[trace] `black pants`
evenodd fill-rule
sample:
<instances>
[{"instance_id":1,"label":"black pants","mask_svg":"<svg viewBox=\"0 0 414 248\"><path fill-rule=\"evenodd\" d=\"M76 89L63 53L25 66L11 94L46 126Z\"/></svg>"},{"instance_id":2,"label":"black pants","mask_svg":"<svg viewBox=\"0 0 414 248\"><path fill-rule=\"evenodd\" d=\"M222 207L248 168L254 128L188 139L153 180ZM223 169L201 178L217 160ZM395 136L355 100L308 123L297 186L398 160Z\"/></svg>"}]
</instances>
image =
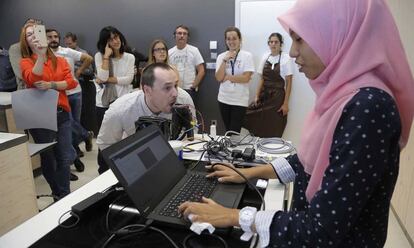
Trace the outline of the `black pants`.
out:
<instances>
[{"instance_id":1,"label":"black pants","mask_svg":"<svg viewBox=\"0 0 414 248\"><path fill-rule=\"evenodd\" d=\"M105 113L108 109L109 108L105 108L96 106L97 127L98 132L97 133L98 136L100 128L102 124L102 123ZM98 173L101 174L107 170L109 169L108 165L104 162L100 149L98 149L97 164L98 162Z\"/></svg>"},{"instance_id":2,"label":"black pants","mask_svg":"<svg viewBox=\"0 0 414 248\"><path fill-rule=\"evenodd\" d=\"M104 160L102 156L102 154L99 148L98 151L97 159L98 167L98 173L101 174L108 170L109 168L109 167Z\"/></svg>"},{"instance_id":3,"label":"black pants","mask_svg":"<svg viewBox=\"0 0 414 248\"><path fill-rule=\"evenodd\" d=\"M240 132L242 127L244 118L246 113L247 107L240 106L234 105L230 105L223 103L219 102L219 107L220 111L225 127L226 131L231 131Z\"/></svg>"},{"instance_id":4,"label":"black pants","mask_svg":"<svg viewBox=\"0 0 414 248\"><path fill-rule=\"evenodd\" d=\"M109 108L100 107L96 106L95 110L96 116L96 121L97 127L96 125L97 132L95 132L96 135L100 134L99 133L100 128L102 124L102 123L105 113L108 109Z\"/></svg>"},{"instance_id":5,"label":"black pants","mask_svg":"<svg viewBox=\"0 0 414 248\"><path fill-rule=\"evenodd\" d=\"M96 88L93 82L89 80L85 79L79 79L79 82L81 86L82 90L82 101L81 114L80 121L82 126L87 130L91 131L92 130L97 136L98 131L97 129L95 109Z\"/></svg>"}]
</instances>

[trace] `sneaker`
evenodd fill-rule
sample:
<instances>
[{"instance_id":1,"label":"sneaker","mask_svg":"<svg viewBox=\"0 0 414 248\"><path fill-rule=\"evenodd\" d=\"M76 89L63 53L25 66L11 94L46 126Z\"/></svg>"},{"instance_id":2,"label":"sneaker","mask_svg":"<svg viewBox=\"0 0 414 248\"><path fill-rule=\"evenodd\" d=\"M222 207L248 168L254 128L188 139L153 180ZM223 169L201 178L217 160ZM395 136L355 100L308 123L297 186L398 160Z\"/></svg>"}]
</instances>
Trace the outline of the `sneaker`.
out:
<instances>
[{"instance_id":1,"label":"sneaker","mask_svg":"<svg viewBox=\"0 0 414 248\"><path fill-rule=\"evenodd\" d=\"M84 140L85 142L85 147L86 151L92 151L93 147L93 143L92 140L94 136L94 135L93 131L88 131L88 135L86 139Z\"/></svg>"},{"instance_id":2,"label":"sneaker","mask_svg":"<svg viewBox=\"0 0 414 248\"><path fill-rule=\"evenodd\" d=\"M74 165L77 171L79 172L83 172L85 168L85 167L82 161L78 158L74 160Z\"/></svg>"},{"instance_id":3,"label":"sneaker","mask_svg":"<svg viewBox=\"0 0 414 248\"><path fill-rule=\"evenodd\" d=\"M74 175L76 174L70 173L70 181L77 181L78 180L78 176Z\"/></svg>"}]
</instances>

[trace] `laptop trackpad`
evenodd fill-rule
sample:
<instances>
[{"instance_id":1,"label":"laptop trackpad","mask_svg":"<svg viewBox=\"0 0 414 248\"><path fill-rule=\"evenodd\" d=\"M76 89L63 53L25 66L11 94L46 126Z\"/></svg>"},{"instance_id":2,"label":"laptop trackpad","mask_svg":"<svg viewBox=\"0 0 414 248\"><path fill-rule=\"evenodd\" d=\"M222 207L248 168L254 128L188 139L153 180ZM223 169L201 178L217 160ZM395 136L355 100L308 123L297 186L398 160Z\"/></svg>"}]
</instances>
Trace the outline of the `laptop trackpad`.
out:
<instances>
[{"instance_id":1,"label":"laptop trackpad","mask_svg":"<svg viewBox=\"0 0 414 248\"><path fill-rule=\"evenodd\" d=\"M215 192L212 198L213 200L222 205L225 207L232 208L234 208L235 202L237 198L237 194L232 193L228 192L218 191L216 192Z\"/></svg>"}]
</instances>

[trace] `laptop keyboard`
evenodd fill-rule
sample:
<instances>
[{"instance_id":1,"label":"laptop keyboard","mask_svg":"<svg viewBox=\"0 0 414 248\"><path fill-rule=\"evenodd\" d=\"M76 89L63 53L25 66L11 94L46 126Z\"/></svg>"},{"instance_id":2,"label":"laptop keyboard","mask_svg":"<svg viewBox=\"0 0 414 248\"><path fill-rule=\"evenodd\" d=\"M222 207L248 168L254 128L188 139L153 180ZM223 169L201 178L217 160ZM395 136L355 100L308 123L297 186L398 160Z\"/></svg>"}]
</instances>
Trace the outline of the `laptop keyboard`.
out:
<instances>
[{"instance_id":1,"label":"laptop keyboard","mask_svg":"<svg viewBox=\"0 0 414 248\"><path fill-rule=\"evenodd\" d=\"M187 181L184 184L178 191L165 206L160 212L160 215L172 217L181 218L181 214L177 210L179 205L184 202L187 201L199 202L203 196L208 198L212 192L217 184L217 179L207 178L203 175L195 174L191 174Z\"/></svg>"}]
</instances>

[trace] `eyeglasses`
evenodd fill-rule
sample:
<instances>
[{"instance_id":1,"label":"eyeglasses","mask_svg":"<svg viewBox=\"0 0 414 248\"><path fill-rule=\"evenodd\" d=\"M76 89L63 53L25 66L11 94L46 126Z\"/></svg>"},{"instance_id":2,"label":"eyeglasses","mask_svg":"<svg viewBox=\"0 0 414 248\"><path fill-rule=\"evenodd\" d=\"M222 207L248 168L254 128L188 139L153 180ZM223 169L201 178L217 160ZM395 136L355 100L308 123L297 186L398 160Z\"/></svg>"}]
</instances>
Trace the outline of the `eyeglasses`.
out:
<instances>
[{"instance_id":1,"label":"eyeglasses","mask_svg":"<svg viewBox=\"0 0 414 248\"><path fill-rule=\"evenodd\" d=\"M156 48L152 50L154 51L152 52L166 52L166 48Z\"/></svg>"}]
</instances>

